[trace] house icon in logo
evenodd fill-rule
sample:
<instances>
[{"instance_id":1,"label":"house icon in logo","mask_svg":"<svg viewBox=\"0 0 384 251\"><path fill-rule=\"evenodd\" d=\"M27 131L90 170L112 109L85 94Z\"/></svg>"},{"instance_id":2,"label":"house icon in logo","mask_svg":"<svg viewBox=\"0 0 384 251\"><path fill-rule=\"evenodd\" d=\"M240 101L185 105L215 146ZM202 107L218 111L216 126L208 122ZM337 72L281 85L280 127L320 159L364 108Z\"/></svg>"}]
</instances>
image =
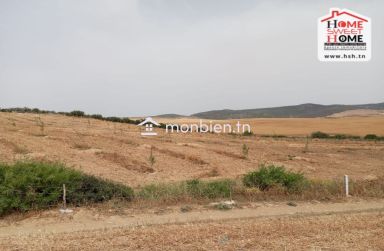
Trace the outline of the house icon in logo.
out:
<instances>
[{"instance_id":1,"label":"house icon in logo","mask_svg":"<svg viewBox=\"0 0 384 251\"><path fill-rule=\"evenodd\" d=\"M345 15L354 19L357 19L366 22L368 22L368 20L364 18L363 18L357 14L352 12L353 11L345 10L341 11L340 9L334 8L332 9L331 10L331 16L328 16L321 20L321 22L328 21L328 20L332 20L340 16ZM346 26L342 23L339 27L344 27Z\"/></svg>"},{"instance_id":2,"label":"house icon in logo","mask_svg":"<svg viewBox=\"0 0 384 251\"><path fill-rule=\"evenodd\" d=\"M158 134L152 130L154 130L153 128L154 124L155 126L159 126L160 124L158 123L150 117L147 117L144 121L137 125L140 126L145 126L145 130L141 132L141 135L146 136L154 136Z\"/></svg>"}]
</instances>

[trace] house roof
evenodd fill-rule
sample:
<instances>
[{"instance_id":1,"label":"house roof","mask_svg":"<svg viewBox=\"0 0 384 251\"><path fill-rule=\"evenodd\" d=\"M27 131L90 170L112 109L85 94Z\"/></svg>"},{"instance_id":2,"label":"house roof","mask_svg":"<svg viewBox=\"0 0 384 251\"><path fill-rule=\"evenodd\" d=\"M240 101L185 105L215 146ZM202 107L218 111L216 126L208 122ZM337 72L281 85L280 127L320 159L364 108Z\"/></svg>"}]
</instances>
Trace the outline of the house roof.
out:
<instances>
[{"instance_id":1,"label":"house roof","mask_svg":"<svg viewBox=\"0 0 384 251\"><path fill-rule=\"evenodd\" d=\"M326 18L321 20L321 22L323 22L336 17L339 16L344 15L348 15L357 19L359 19L363 21L367 22L369 21L365 19L349 12L347 11L338 12L340 11L338 10L332 10L331 14L332 15Z\"/></svg>"},{"instance_id":2,"label":"house roof","mask_svg":"<svg viewBox=\"0 0 384 251\"><path fill-rule=\"evenodd\" d=\"M140 126L144 125L148 123L149 123L153 124L157 126L161 125L158 123L150 117L147 117L144 121L137 125Z\"/></svg>"}]
</instances>

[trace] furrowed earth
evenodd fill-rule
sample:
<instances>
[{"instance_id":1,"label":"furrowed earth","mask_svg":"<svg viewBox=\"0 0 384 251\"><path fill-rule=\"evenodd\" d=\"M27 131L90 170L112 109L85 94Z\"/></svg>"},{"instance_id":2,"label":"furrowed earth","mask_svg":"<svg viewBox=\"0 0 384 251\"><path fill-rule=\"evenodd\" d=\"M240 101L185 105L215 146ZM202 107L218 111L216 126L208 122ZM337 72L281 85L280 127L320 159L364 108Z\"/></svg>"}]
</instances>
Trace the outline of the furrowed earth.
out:
<instances>
[{"instance_id":1,"label":"furrowed earth","mask_svg":"<svg viewBox=\"0 0 384 251\"><path fill-rule=\"evenodd\" d=\"M346 173L352 180L373 180L384 176L384 141L355 140L351 139L311 139L306 137L316 130L332 134L342 134L362 136L369 134L384 135L384 116L346 117L300 119L296 118L278 119L240 119L241 124L249 123L255 135L247 136L228 134L198 133L167 133L162 129L156 128L158 136L144 137L140 135L142 128L135 125L109 122L92 119L49 114L41 115L36 114L0 113L0 160L9 163L26 159L46 161L58 161L89 174L112 180L137 188L147 184L164 183L194 179L241 178L245 173L257 169L261 163L284 165L288 170L301 171L307 178L326 180L342 180ZM252 207L244 205L253 210L248 218L241 218L243 208L227 211L212 218L188 218L190 214L208 211L197 207L181 216L188 220L180 222L159 222L153 217L157 215L172 218L181 205L168 210L166 206L156 205L149 210L136 205L136 210L144 210L142 217L150 219L144 224L113 225L114 219L125 221L140 214L134 210L121 214L105 209L75 209L73 216L62 216L56 210L29 214L18 217L11 216L0 220L0 250L7 250L98 250L108 248L112 250L138 250L223 250L298 249L304 250L320 248L358 250L362 249L383 250L384 244L381 237L384 233L383 222L384 204L383 200L358 202L359 206L354 207L355 199L349 198L334 209L328 210L332 205L309 201L301 210L293 211L283 201L280 213L268 215L268 205ZM158 118L158 122L175 124L198 123L200 119L190 118ZM247 158L243 157L242 148L245 143L250 148ZM228 120L219 120L212 123L229 123L233 125L238 121ZM149 160L151 149L156 162L152 166ZM76 218L85 221L82 227L76 224ZM96 224L86 219L102 219ZM87 224L97 227L89 229L83 227ZM68 229L61 224L69 223ZM324 208L318 210L316 204ZM49 227L54 223L56 227Z\"/></svg>"},{"instance_id":2,"label":"furrowed earth","mask_svg":"<svg viewBox=\"0 0 384 251\"><path fill-rule=\"evenodd\" d=\"M140 185L161 182L177 181L195 178L214 178L223 177L234 178L257 168L260 163L272 163L284 166L289 169L302 172L309 177L323 179L340 179L345 173L356 179L363 179L383 175L384 151L384 141L312 139L307 142L305 136L314 131L360 135L371 134L384 135L384 117L367 117L329 119L325 118L307 119L257 119L240 121L243 123L249 123L256 134L296 136L302 136L294 138L281 138L204 133L167 133L162 129L157 129L159 135L154 137L141 137L140 126L108 122L91 119L70 117L58 115L44 115L0 113L0 160L9 162L20 159L29 159L59 161L87 173L127 184L134 187ZM152 146L156 161L152 169L148 160ZM249 146L249 154L247 159L242 158L242 144ZM196 120L179 120L174 123L196 122ZM215 123L228 123L228 121L215 121ZM210 177L215 169L216 177ZM44 129L40 125L40 119L44 124Z\"/></svg>"}]
</instances>

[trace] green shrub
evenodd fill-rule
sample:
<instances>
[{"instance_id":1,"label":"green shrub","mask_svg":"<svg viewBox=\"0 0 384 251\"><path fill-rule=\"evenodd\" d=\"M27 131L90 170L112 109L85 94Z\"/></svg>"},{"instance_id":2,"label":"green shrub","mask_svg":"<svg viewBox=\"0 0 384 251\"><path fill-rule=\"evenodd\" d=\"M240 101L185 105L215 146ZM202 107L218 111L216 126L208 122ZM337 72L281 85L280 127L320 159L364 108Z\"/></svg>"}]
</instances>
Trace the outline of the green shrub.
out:
<instances>
[{"instance_id":1,"label":"green shrub","mask_svg":"<svg viewBox=\"0 0 384 251\"><path fill-rule=\"evenodd\" d=\"M384 140L384 137L377 136L376 134L369 134L365 135L364 139L367 140Z\"/></svg>"},{"instance_id":2,"label":"green shrub","mask_svg":"<svg viewBox=\"0 0 384 251\"><path fill-rule=\"evenodd\" d=\"M356 140L357 139L361 139L361 137L359 136L354 135L342 134L336 134L330 137L331 138L343 140L341 139L352 139Z\"/></svg>"},{"instance_id":3,"label":"green shrub","mask_svg":"<svg viewBox=\"0 0 384 251\"><path fill-rule=\"evenodd\" d=\"M337 134L333 136L333 138L338 139L347 139L348 137L348 135L342 134Z\"/></svg>"},{"instance_id":4,"label":"green shrub","mask_svg":"<svg viewBox=\"0 0 384 251\"><path fill-rule=\"evenodd\" d=\"M312 138L330 138L330 135L326 133L319 131L315 132L314 131L311 135Z\"/></svg>"},{"instance_id":5,"label":"green shrub","mask_svg":"<svg viewBox=\"0 0 384 251\"><path fill-rule=\"evenodd\" d=\"M0 216L15 211L25 211L45 208L57 205L62 202L62 185L65 184L67 191L67 203L75 205L79 205L87 203L100 202L114 198L118 198L130 201L133 197L133 190L129 187L97 178L93 176L87 175L75 170L67 168L61 164L53 163L29 162L19 162L12 165L0 164Z\"/></svg>"},{"instance_id":6,"label":"green shrub","mask_svg":"<svg viewBox=\"0 0 384 251\"><path fill-rule=\"evenodd\" d=\"M261 190L267 190L275 186L281 186L289 190L295 190L300 188L304 184L306 180L303 174L289 171L285 170L285 168L281 166L273 166L275 165L266 166L262 165L260 169L257 171L250 172L246 174L243 178L243 184L247 187L257 187Z\"/></svg>"},{"instance_id":7,"label":"green shrub","mask_svg":"<svg viewBox=\"0 0 384 251\"><path fill-rule=\"evenodd\" d=\"M85 115L85 113L83 111L75 110L73 111L72 111L69 113L67 114L70 116L80 117L84 117Z\"/></svg>"},{"instance_id":8,"label":"green shrub","mask_svg":"<svg viewBox=\"0 0 384 251\"><path fill-rule=\"evenodd\" d=\"M105 117L104 120L112 122L115 122L122 123L122 119L118 117Z\"/></svg>"},{"instance_id":9,"label":"green shrub","mask_svg":"<svg viewBox=\"0 0 384 251\"><path fill-rule=\"evenodd\" d=\"M252 136L255 134L251 131L245 131L241 134L244 136Z\"/></svg>"},{"instance_id":10,"label":"green shrub","mask_svg":"<svg viewBox=\"0 0 384 251\"><path fill-rule=\"evenodd\" d=\"M262 137L269 138L273 138L277 139L282 138L288 138L288 137L287 135L277 134L265 134L263 135L259 135Z\"/></svg>"},{"instance_id":11,"label":"green shrub","mask_svg":"<svg viewBox=\"0 0 384 251\"><path fill-rule=\"evenodd\" d=\"M88 117L90 117L94 119L97 119L102 120L103 118L103 116L99 114L93 114Z\"/></svg>"},{"instance_id":12,"label":"green shrub","mask_svg":"<svg viewBox=\"0 0 384 251\"><path fill-rule=\"evenodd\" d=\"M361 137L356 135L349 135L347 136L349 139L360 140L361 140Z\"/></svg>"}]
</instances>

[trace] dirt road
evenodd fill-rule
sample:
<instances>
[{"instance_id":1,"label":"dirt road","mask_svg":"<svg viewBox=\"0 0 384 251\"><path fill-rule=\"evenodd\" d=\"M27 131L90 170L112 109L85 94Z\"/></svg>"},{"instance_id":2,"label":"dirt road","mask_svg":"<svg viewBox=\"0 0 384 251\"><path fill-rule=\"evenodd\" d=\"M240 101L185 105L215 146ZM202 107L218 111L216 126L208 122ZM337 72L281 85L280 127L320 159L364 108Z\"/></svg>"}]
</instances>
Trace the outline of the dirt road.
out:
<instances>
[{"instance_id":1,"label":"dirt road","mask_svg":"<svg viewBox=\"0 0 384 251\"><path fill-rule=\"evenodd\" d=\"M323 247L345 247L358 249L365 247L380 251L384 246L383 240L377 236L384 236L384 199L373 201L356 201L337 203L300 203L296 206L290 206L285 203L274 203L270 204L262 203L250 205L246 208L225 211L213 210L194 210L190 212L173 212L162 214L108 215L100 215L95 212L84 209L76 211L71 215L64 216L54 212L46 216L28 218L18 222L9 224L4 221L0 222L0 246L2 250L23 250L27 247L32 250L44 250L48 247L54 250L71 250L71 243L80 249L89 250L97 250L108 247L113 250L128 249L147 248L160 249L186 249L195 250L237 248L248 250L252 247L265 248L301 247L307 249L318 246ZM202 237L189 241L194 245L190 246L183 242L175 246L171 243L165 244L162 239L188 240L188 229L191 229L191 238L196 238L196 234ZM305 226L308 230L307 235L313 231L318 233L314 236L295 236L296 241L290 241L286 238ZM269 231L282 231L282 225L288 228L275 240L267 241ZM199 238L204 238L203 231L207 238L219 238L210 240L211 244L206 244L199 246ZM223 229L228 228L224 235L211 236L210 227L219 232ZM261 232L257 239L263 236L267 239L257 241L252 233L256 229ZM362 234L371 236L362 243L354 242L361 239ZM332 237L332 241L322 241L315 245L317 239L323 239ZM119 241L115 242L115 238L129 239L129 243ZM150 244L142 241L147 238L154 238ZM231 243L225 236L231 236L235 241ZM339 239L347 234L351 239ZM279 238L283 238L285 242L278 242ZM219 244L228 242L228 246ZM261 231L265 226L268 231ZM242 247L242 242L249 243ZM144 231L144 235L136 236ZM251 242L254 246L247 247Z\"/></svg>"}]
</instances>

